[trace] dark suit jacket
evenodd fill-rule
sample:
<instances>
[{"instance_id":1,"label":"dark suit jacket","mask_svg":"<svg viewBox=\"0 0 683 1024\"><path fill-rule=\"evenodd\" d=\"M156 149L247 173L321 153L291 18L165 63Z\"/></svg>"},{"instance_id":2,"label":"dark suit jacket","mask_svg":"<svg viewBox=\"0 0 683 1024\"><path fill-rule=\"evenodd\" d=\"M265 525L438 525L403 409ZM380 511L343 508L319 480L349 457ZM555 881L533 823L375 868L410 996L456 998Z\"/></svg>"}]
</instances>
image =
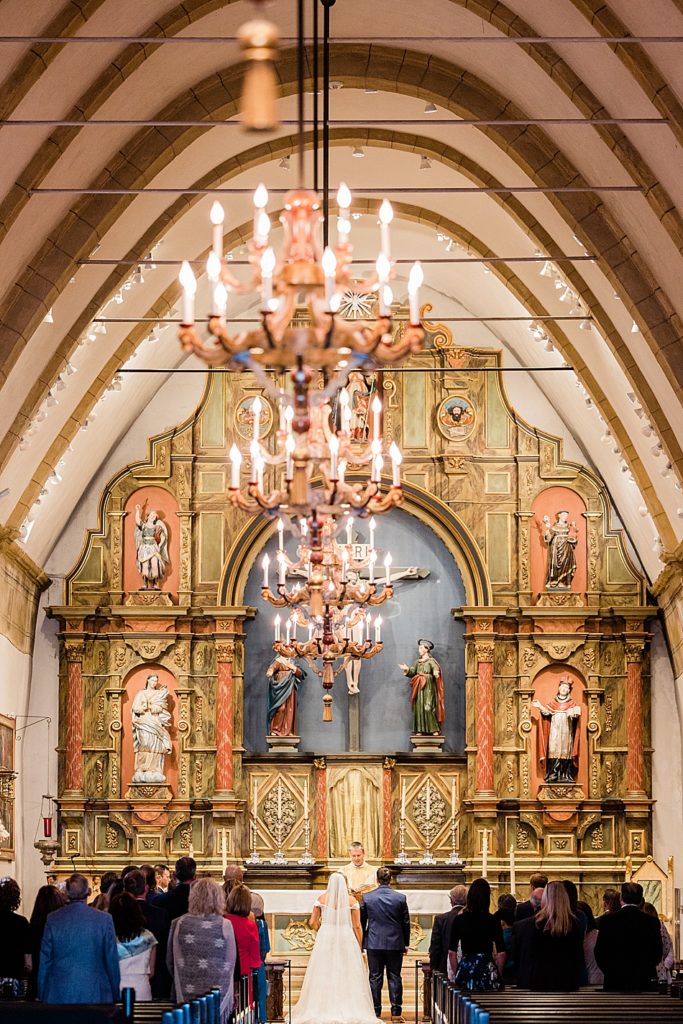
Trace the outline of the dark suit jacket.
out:
<instances>
[{"instance_id":1,"label":"dark suit jacket","mask_svg":"<svg viewBox=\"0 0 683 1024\"><path fill-rule=\"evenodd\" d=\"M533 946L535 923L535 914L515 922L512 929L512 943L511 958L515 966L517 982L517 988L531 988L531 982L533 963Z\"/></svg>"},{"instance_id":2,"label":"dark suit jacket","mask_svg":"<svg viewBox=\"0 0 683 1024\"><path fill-rule=\"evenodd\" d=\"M532 903L530 899L529 899L517 905L515 916L515 922L527 919L535 916L537 910Z\"/></svg>"},{"instance_id":3,"label":"dark suit jacket","mask_svg":"<svg viewBox=\"0 0 683 1024\"><path fill-rule=\"evenodd\" d=\"M166 953L171 922L167 910L160 906L150 903L144 899L138 899L138 904L145 920L146 927L150 930L157 940L158 945L157 949L154 974L151 979L152 999L168 999L171 991L171 978L166 965Z\"/></svg>"},{"instance_id":4,"label":"dark suit jacket","mask_svg":"<svg viewBox=\"0 0 683 1024\"><path fill-rule=\"evenodd\" d=\"M402 951L408 947L410 940L410 921L406 897L387 885L381 885L376 889L365 893L361 907L361 919L364 935L364 948L371 950L398 950Z\"/></svg>"},{"instance_id":5,"label":"dark suit jacket","mask_svg":"<svg viewBox=\"0 0 683 1024\"><path fill-rule=\"evenodd\" d=\"M78 1003L114 1003L120 999L120 972L116 937L111 916L88 906L81 901L70 903L48 915L41 947L38 981L38 996L45 1003L61 1004Z\"/></svg>"},{"instance_id":6,"label":"dark suit jacket","mask_svg":"<svg viewBox=\"0 0 683 1024\"><path fill-rule=\"evenodd\" d=\"M183 882L176 885L173 889L168 891L166 895L166 899L163 905L171 920L179 917L188 912L188 908L190 887L190 882Z\"/></svg>"},{"instance_id":7,"label":"dark suit jacket","mask_svg":"<svg viewBox=\"0 0 683 1024\"><path fill-rule=\"evenodd\" d=\"M595 960L604 974L604 989L611 991L641 991L647 989L651 980L656 977L656 967L662 957L662 947L660 921L642 912L637 906L625 905L620 911L601 917L595 949Z\"/></svg>"},{"instance_id":8,"label":"dark suit jacket","mask_svg":"<svg viewBox=\"0 0 683 1024\"><path fill-rule=\"evenodd\" d=\"M463 906L458 906L445 913L436 916L433 925L429 950L430 963L431 969L447 974L448 956L452 926L455 919L463 910Z\"/></svg>"}]
</instances>

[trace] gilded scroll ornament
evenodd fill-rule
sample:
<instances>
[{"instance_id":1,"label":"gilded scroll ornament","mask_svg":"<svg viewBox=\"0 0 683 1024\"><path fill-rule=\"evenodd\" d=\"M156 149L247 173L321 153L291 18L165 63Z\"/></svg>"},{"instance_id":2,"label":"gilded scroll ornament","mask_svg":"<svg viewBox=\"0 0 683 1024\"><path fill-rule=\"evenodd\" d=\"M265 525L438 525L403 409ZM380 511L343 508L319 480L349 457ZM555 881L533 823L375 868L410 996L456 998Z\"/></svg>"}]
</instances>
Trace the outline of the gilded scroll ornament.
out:
<instances>
[{"instance_id":1,"label":"gilded scroll ornament","mask_svg":"<svg viewBox=\"0 0 683 1024\"><path fill-rule=\"evenodd\" d=\"M601 823L593 829L591 833L590 842L591 848L596 851L601 851L604 847L604 842L605 840L603 827Z\"/></svg>"},{"instance_id":2,"label":"gilded scroll ornament","mask_svg":"<svg viewBox=\"0 0 683 1024\"><path fill-rule=\"evenodd\" d=\"M107 849L116 849L119 844L119 831L113 826L107 824L105 831L105 844Z\"/></svg>"},{"instance_id":3,"label":"gilded scroll ornament","mask_svg":"<svg viewBox=\"0 0 683 1024\"><path fill-rule=\"evenodd\" d=\"M287 786L283 785L282 787L272 786L264 801L262 809L262 818L271 835L281 835L281 842L285 841L291 833L297 820L297 804Z\"/></svg>"},{"instance_id":4,"label":"gilded scroll ornament","mask_svg":"<svg viewBox=\"0 0 683 1024\"><path fill-rule=\"evenodd\" d=\"M530 837L528 829L520 825L519 824L516 834L516 847L520 850L528 850L530 847Z\"/></svg>"},{"instance_id":5,"label":"gilded scroll ornament","mask_svg":"<svg viewBox=\"0 0 683 1024\"><path fill-rule=\"evenodd\" d=\"M444 824L446 820L446 804L438 788L429 780L422 786L412 803L412 812L413 820L419 831L425 838L429 832L432 839Z\"/></svg>"},{"instance_id":6,"label":"gilded scroll ornament","mask_svg":"<svg viewBox=\"0 0 683 1024\"><path fill-rule=\"evenodd\" d=\"M307 921L295 921L290 919L288 926L281 932L282 937L292 950L300 949L310 952L315 944L316 932L309 926Z\"/></svg>"}]
</instances>

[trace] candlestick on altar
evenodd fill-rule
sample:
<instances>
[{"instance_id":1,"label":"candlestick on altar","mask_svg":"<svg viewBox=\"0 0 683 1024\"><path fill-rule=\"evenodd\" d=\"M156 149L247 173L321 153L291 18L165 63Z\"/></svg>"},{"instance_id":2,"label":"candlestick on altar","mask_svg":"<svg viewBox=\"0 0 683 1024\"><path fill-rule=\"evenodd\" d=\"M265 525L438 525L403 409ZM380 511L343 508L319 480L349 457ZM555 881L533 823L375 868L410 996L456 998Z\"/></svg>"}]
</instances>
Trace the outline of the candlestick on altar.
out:
<instances>
[{"instance_id":1,"label":"candlestick on altar","mask_svg":"<svg viewBox=\"0 0 683 1024\"><path fill-rule=\"evenodd\" d=\"M484 829L482 835L482 866L481 877L486 878L487 876L488 846L488 829Z\"/></svg>"},{"instance_id":2,"label":"candlestick on altar","mask_svg":"<svg viewBox=\"0 0 683 1024\"><path fill-rule=\"evenodd\" d=\"M252 794L250 820L251 853L244 863L251 864L257 864L261 863L261 858L256 849L258 833L257 824L258 800L258 781L254 777L252 788Z\"/></svg>"},{"instance_id":3,"label":"candlestick on altar","mask_svg":"<svg viewBox=\"0 0 683 1024\"><path fill-rule=\"evenodd\" d=\"M514 897L516 890L516 880L514 847L511 845L509 850L510 866L510 892Z\"/></svg>"},{"instance_id":4,"label":"candlestick on altar","mask_svg":"<svg viewBox=\"0 0 683 1024\"><path fill-rule=\"evenodd\" d=\"M221 864L223 875L227 868L227 831L225 828L221 828L219 832L221 852Z\"/></svg>"},{"instance_id":5,"label":"candlestick on altar","mask_svg":"<svg viewBox=\"0 0 683 1024\"><path fill-rule=\"evenodd\" d=\"M451 839L451 851L445 862L448 866L463 866L464 862L457 852L456 841L457 828L456 815L456 783L454 777L451 784L451 821L450 825Z\"/></svg>"},{"instance_id":6,"label":"candlestick on altar","mask_svg":"<svg viewBox=\"0 0 683 1024\"><path fill-rule=\"evenodd\" d=\"M283 865L288 863L287 858L284 857L282 847L284 826L283 815L283 792L282 779L278 778L276 790L276 812L275 835L277 843L277 851L275 857L270 860L271 864Z\"/></svg>"},{"instance_id":7,"label":"candlestick on altar","mask_svg":"<svg viewBox=\"0 0 683 1024\"><path fill-rule=\"evenodd\" d=\"M304 865L309 865L315 863L314 859L310 852L310 824L308 794L308 781L306 778L304 781L303 803L304 821L304 840L305 848L303 856L299 858L298 863Z\"/></svg>"},{"instance_id":8,"label":"candlestick on altar","mask_svg":"<svg viewBox=\"0 0 683 1024\"><path fill-rule=\"evenodd\" d=\"M425 851L424 856L420 859L419 864L424 865L434 865L436 861L431 852L432 830L431 781L427 780L426 786L424 831L425 839Z\"/></svg>"}]
</instances>

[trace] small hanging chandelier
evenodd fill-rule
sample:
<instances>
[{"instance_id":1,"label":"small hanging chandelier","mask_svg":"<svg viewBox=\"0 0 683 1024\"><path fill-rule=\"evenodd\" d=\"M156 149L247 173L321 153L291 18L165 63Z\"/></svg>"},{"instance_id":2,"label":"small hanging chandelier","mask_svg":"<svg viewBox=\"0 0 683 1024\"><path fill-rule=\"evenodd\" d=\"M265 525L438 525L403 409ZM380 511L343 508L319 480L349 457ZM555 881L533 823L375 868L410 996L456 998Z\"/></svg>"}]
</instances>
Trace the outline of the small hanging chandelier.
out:
<instances>
[{"instance_id":1,"label":"small hanging chandelier","mask_svg":"<svg viewBox=\"0 0 683 1024\"><path fill-rule=\"evenodd\" d=\"M273 651L287 658L303 657L321 678L324 691L323 721L332 721L332 691L334 679L352 659L371 659L382 650L380 614L374 620L374 636L371 640L372 621L368 609L381 605L393 596L390 552L384 558L384 579L381 588L376 577L375 519L369 521L370 543L363 557L355 557L353 538L353 518L349 516L345 524L345 542L341 544L335 539L337 525L332 517L319 517L316 510L309 520L301 519L298 524L299 543L296 560L289 559L284 548L284 522L278 520L277 584L274 592L269 581L270 557L266 554L262 560L263 578L261 597L277 608L286 609L284 637L280 615L275 615ZM288 590L286 580L288 575L301 575L304 582L297 581ZM297 628L304 629L304 640L297 639ZM365 568L369 571L367 583L360 575Z\"/></svg>"}]
</instances>

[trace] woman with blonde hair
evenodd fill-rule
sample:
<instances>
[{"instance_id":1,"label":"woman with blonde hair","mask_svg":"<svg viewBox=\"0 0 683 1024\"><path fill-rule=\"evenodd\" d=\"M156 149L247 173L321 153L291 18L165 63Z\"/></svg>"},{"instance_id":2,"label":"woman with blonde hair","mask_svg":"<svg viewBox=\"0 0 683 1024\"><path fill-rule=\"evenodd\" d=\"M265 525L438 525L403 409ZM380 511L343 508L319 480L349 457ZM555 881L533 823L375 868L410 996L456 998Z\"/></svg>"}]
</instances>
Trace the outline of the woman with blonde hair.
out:
<instances>
[{"instance_id":1,"label":"woman with blonde hair","mask_svg":"<svg viewBox=\"0 0 683 1024\"><path fill-rule=\"evenodd\" d=\"M579 988L581 973L584 968L583 951L583 929L578 919L572 912L569 896L562 881L552 881L544 889L539 912L519 925L518 941L521 958L528 962L519 964L519 975L528 978L530 989L540 991L574 991ZM529 935L523 936L521 931L529 929Z\"/></svg>"},{"instance_id":2,"label":"woman with blonde hair","mask_svg":"<svg viewBox=\"0 0 683 1024\"><path fill-rule=\"evenodd\" d=\"M234 931L230 921L224 918L224 893L217 883L207 878L200 878L190 888L188 912L172 921L167 950L167 965L174 979L175 999L179 1002L189 1001L216 987L220 989L220 1024L226 1024L233 1008L233 974L237 955Z\"/></svg>"}]
</instances>

